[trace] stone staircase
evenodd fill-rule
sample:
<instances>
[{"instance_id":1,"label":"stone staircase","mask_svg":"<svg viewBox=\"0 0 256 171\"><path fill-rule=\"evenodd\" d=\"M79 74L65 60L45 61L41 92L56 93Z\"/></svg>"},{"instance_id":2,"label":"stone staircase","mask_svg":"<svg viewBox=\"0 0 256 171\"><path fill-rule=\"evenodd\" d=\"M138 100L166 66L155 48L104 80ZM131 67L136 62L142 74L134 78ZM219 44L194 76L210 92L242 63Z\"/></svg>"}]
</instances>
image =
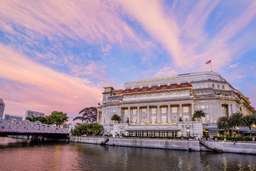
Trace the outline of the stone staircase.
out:
<instances>
[{"instance_id":1,"label":"stone staircase","mask_svg":"<svg viewBox=\"0 0 256 171\"><path fill-rule=\"evenodd\" d=\"M200 146L201 145L205 147L205 148L213 152L220 153L224 152L223 151L222 149L216 148L216 147L209 144L203 140L201 139L199 139Z\"/></svg>"}]
</instances>

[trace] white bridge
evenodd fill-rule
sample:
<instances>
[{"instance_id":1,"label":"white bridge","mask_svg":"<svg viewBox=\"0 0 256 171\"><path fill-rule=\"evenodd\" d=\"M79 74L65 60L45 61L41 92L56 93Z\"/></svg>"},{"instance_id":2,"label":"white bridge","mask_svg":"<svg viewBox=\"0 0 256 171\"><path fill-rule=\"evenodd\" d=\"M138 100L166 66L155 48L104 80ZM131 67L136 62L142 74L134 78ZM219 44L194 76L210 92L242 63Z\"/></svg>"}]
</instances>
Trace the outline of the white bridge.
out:
<instances>
[{"instance_id":1,"label":"white bridge","mask_svg":"<svg viewBox=\"0 0 256 171\"><path fill-rule=\"evenodd\" d=\"M13 135L35 136L39 136L49 138L57 139L64 138L68 138L69 136L69 132L68 128L60 128L56 126L43 124L39 122L31 122L26 120L22 121L10 120L0 120L0 135L4 136Z\"/></svg>"}]
</instances>

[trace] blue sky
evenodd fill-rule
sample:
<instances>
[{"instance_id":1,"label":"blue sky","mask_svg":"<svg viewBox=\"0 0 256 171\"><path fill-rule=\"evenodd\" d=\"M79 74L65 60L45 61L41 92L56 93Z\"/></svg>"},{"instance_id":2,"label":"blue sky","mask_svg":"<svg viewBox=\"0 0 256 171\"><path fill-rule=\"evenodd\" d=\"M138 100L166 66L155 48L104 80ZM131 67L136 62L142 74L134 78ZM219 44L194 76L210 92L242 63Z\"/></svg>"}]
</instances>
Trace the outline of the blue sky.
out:
<instances>
[{"instance_id":1,"label":"blue sky","mask_svg":"<svg viewBox=\"0 0 256 171\"><path fill-rule=\"evenodd\" d=\"M83 107L97 104L101 98L102 86L110 85L121 87L125 81L156 77L171 76L179 73L203 71L209 70L209 66L205 65L206 60L212 59L214 71L220 73L236 87L251 99L252 103L256 106L256 44L255 40L256 34L256 1L243 0L225 1L215 0L211 1L205 0L198 1L154 0L129 0L117 1L102 0L89 1L85 0L69 1L58 0L30 1L23 2L12 0L1 1L0 10L0 81L1 88L0 93L6 104L6 113L23 115L25 111L29 109L47 112L54 110L63 110L71 114L75 114Z\"/></svg>"}]
</instances>

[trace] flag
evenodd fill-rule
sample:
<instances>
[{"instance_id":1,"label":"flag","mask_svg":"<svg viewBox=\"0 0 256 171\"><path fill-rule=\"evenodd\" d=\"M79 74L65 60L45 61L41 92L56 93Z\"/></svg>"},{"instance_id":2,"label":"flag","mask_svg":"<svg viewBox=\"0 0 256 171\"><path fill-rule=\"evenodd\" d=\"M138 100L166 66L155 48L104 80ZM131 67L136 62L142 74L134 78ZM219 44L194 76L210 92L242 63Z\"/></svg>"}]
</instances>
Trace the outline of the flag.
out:
<instances>
[{"instance_id":1,"label":"flag","mask_svg":"<svg viewBox=\"0 0 256 171\"><path fill-rule=\"evenodd\" d=\"M211 60L209 60L205 63L208 64L209 64L213 61Z\"/></svg>"}]
</instances>

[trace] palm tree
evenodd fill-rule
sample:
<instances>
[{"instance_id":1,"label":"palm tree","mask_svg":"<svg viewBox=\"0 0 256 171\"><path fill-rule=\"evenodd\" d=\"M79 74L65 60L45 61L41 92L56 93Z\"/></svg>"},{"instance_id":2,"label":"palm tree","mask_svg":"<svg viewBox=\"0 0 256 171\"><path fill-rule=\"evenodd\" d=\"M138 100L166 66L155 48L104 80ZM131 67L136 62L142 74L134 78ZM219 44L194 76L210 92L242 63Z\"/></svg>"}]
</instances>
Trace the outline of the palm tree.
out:
<instances>
[{"instance_id":1,"label":"palm tree","mask_svg":"<svg viewBox=\"0 0 256 171\"><path fill-rule=\"evenodd\" d=\"M119 123L121 121L121 117L118 115L114 114L111 118L112 121L115 121Z\"/></svg>"},{"instance_id":2,"label":"palm tree","mask_svg":"<svg viewBox=\"0 0 256 171\"><path fill-rule=\"evenodd\" d=\"M256 124L256 114L251 114L253 115L247 115L242 117L242 125L248 127L250 131L250 136L251 138L251 133L252 125L255 124Z\"/></svg>"},{"instance_id":3,"label":"palm tree","mask_svg":"<svg viewBox=\"0 0 256 171\"><path fill-rule=\"evenodd\" d=\"M243 117L241 113L235 113L231 115L228 120L230 127L234 129L242 125L242 117Z\"/></svg>"},{"instance_id":4,"label":"palm tree","mask_svg":"<svg viewBox=\"0 0 256 171\"><path fill-rule=\"evenodd\" d=\"M231 127L235 128L236 127L241 126L242 122L242 117L244 116L240 113L236 113L232 114L229 118L229 122Z\"/></svg>"},{"instance_id":5,"label":"palm tree","mask_svg":"<svg viewBox=\"0 0 256 171\"><path fill-rule=\"evenodd\" d=\"M229 118L226 116L222 116L224 117L220 117L217 122L218 129L224 130L224 133L228 131L228 133L230 129Z\"/></svg>"},{"instance_id":6,"label":"palm tree","mask_svg":"<svg viewBox=\"0 0 256 171\"><path fill-rule=\"evenodd\" d=\"M73 121L77 120L81 120L82 122L89 123L95 123L97 119L97 108L95 107L88 107L86 108L85 108L79 112L79 116L75 117L73 120Z\"/></svg>"},{"instance_id":7,"label":"palm tree","mask_svg":"<svg viewBox=\"0 0 256 171\"><path fill-rule=\"evenodd\" d=\"M200 110L198 110L194 112L192 119L194 121L197 119L202 119L200 118L205 117L206 113L205 115L204 111Z\"/></svg>"}]
</instances>

